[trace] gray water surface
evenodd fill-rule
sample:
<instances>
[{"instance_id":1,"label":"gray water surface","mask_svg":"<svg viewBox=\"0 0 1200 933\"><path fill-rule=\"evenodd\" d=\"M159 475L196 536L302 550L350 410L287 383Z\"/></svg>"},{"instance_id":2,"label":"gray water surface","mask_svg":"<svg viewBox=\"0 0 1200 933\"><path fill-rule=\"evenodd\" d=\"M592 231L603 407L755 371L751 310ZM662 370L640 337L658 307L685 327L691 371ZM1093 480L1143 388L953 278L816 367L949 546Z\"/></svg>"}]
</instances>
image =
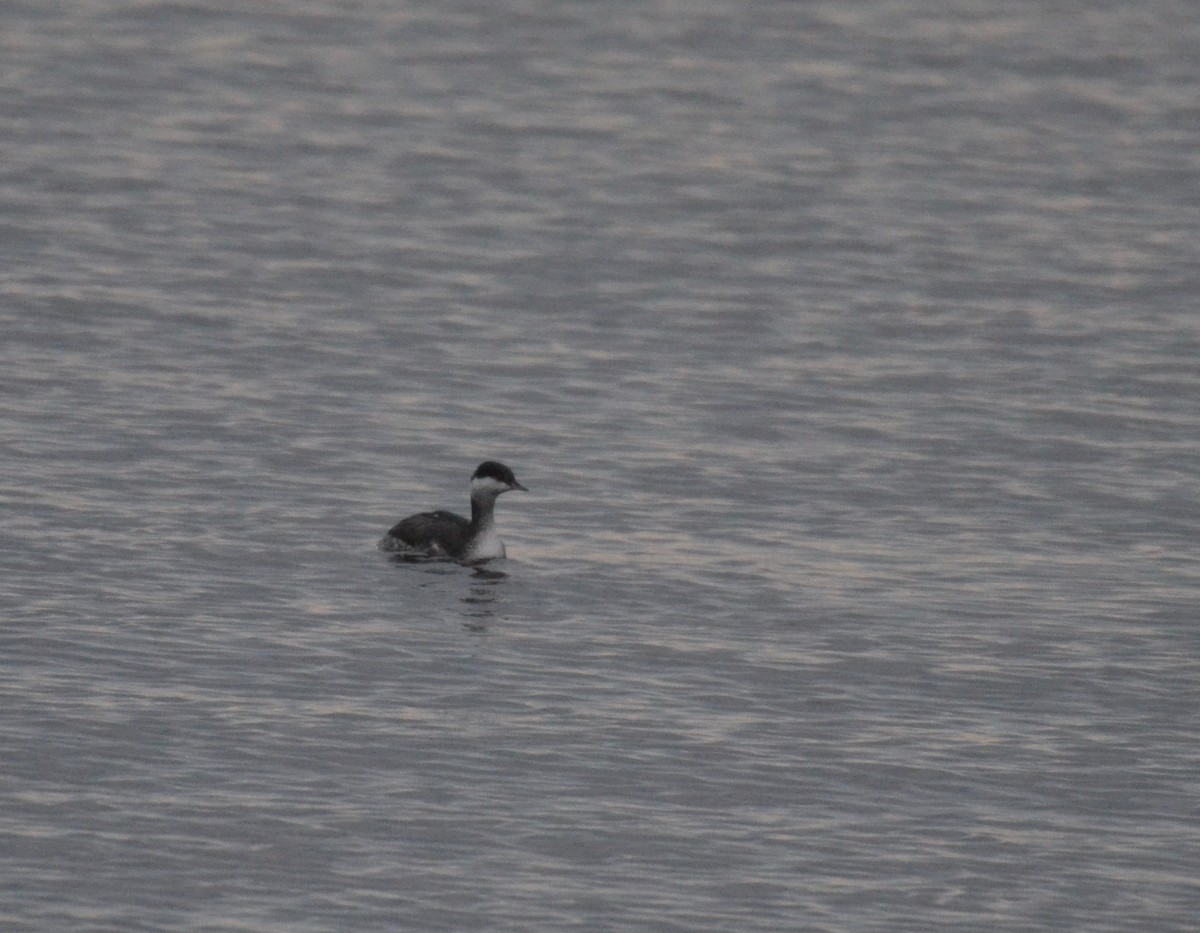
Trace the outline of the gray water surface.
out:
<instances>
[{"instance_id":1,"label":"gray water surface","mask_svg":"<svg viewBox=\"0 0 1200 933\"><path fill-rule=\"evenodd\" d=\"M6 3L0 13L0 926L7 930L1169 931L1192 929L1200 912L1200 555L1200 19L1191 3L735 2L229 3ZM497 513L510 558L484 569L392 563L374 544L398 517L434 507L465 511L469 473L485 458L505 460L532 492L503 497Z\"/></svg>"}]
</instances>

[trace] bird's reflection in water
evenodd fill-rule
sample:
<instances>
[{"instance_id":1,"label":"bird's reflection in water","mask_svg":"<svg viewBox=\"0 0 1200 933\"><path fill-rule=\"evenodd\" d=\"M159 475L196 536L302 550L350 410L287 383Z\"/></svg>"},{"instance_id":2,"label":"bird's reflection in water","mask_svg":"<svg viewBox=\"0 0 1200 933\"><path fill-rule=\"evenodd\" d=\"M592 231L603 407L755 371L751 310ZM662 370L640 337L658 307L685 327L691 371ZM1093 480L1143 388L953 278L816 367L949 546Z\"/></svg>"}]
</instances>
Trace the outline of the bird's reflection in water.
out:
<instances>
[{"instance_id":1,"label":"bird's reflection in water","mask_svg":"<svg viewBox=\"0 0 1200 933\"><path fill-rule=\"evenodd\" d=\"M466 621L462 624L471 632L484 633L496 614L495 604L498 593L496 586L508 576L505 572L481 566L470 567L468 593L460 599L465 606ZM446 557L403 553L388 554L389 561L397 565L407 566L420 565L423 570L437 578L444 578L462 572L463 563ZM429 584L435 583L431 577Z\"/></svg>"},{"instance_id":2,"label":"bird's reflection in water","mask_svg":"<svg viewBox=\"0 0 1200 933\"><path fill-rule=\"evenodd\" d=\"M466 607L467 620L463 624L470 632L485 633L489 623L496 617L495 604L498 591L495 587L508 576L504 572L480 567L475 568L470 579L469 593L461 599Z\"/></svg>"}]
</instances>

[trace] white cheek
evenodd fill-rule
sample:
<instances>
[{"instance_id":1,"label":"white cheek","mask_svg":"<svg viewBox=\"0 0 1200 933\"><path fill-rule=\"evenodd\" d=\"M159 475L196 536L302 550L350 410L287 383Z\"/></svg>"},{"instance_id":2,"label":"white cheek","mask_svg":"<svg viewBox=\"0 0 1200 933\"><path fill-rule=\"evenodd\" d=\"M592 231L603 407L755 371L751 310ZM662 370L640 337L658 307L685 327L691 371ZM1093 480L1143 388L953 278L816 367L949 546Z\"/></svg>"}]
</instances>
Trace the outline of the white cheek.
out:
<instances>
[{"instance_id":1,"label":"white cheek","mask_svg":"<svg viewBox=\"0 0 1200 933\"><path fill-rule=\"evenodd\" d=\"M491 477L480 477L472 480L471 485L471 495L487 495L494 496L508 490L509 486Z\"/></svg>"}]
</instances>

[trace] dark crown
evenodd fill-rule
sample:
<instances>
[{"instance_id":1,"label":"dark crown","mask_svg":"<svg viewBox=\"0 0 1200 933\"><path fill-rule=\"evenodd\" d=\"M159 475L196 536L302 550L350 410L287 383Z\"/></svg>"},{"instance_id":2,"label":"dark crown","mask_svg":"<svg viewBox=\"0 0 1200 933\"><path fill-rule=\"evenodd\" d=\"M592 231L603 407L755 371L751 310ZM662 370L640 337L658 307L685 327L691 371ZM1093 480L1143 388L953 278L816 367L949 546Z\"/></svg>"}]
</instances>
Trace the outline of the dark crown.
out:
<instances>
[{"instance_id":1,"label":"dark crown","mask_svg":"<svg viewBox=\"0 0 1200 933\"><path fill-rule=\"evenodd\" d=\"M511 486L516 483L515 475L509 467L497 461L485 461L479 465L473 475L471 479L492 478Z\"/></svg>"}]
</instances>

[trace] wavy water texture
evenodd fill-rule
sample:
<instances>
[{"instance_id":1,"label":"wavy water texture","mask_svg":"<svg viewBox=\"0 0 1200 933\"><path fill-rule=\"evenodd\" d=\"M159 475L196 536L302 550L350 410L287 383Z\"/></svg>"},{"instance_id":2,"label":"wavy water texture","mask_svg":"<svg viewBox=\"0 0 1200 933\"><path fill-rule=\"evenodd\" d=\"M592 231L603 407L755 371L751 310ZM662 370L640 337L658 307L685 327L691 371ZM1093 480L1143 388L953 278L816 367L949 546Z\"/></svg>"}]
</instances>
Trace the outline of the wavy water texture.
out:
<instances>
[{"instance_id":1,"label":"wavy water texture","mask_svg":"<svg viewBox=\"0 0 1200 933\"><path fill-rule=\"evenodd\" d=\"M1190 928L1198 911L1196 595L1200 592L1200 419L1198 19L1186 3L1098 4L1066 14L1033 2L695 3L231 3L134 1L61 6L14 2L0 8L0 298L0 760L0 927L16 930L1161 930ZM481 569L392 563L374 544L397 517L434 507L465 511L469 472L492 456L512 465L531 493L501 499L497 518L510 558Z\"/></svg>"}]
</instances>

